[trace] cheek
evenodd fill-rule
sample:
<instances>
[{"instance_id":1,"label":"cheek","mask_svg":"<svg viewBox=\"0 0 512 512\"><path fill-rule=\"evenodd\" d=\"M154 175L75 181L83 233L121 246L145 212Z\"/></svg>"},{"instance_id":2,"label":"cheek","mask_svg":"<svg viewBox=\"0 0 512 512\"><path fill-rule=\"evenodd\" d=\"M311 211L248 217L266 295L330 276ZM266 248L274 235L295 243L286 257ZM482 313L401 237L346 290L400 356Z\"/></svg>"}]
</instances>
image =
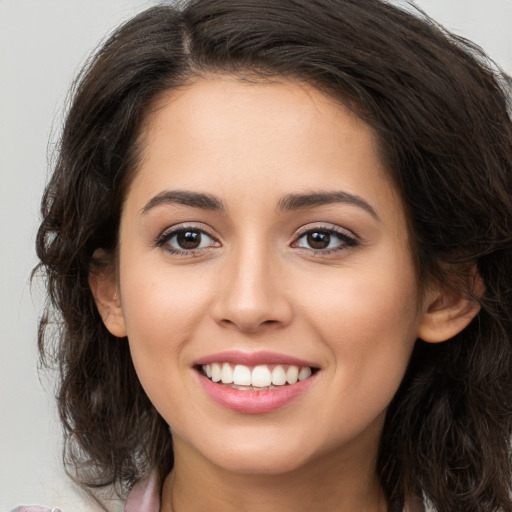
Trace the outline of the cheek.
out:
<instances>
[{"instance_id":1,"label":"cheek","mask_svg":"<svg viewBox=\"0 0 512 512\"><path fill-rule=\"evenodd\" d=\"M375 264L368 264L362 259L357 264L338 269L336 274L326 272L322 274L318 273L310 279L302 281L304 286L296 294L303 298L301 314L306 318L310 318L313 323L322 330L329 339L347 340L346 349L357 348L364 340L378 344L379 340L400 344L400 341L415 336L415 332L418 314L418 303L416 278L411 266L406 259L392 257L386 258L378 257ZM339 343L339 349L343 350L345 343Z\"/></svg>"},{"instance_id":2,"label":"cheek","mask_svg":"<svg viewBox=\"0 0 512 512\"><path fill-rule=\"evenodd\" d=\"M143 258L139 265L126 265L126 270L122 273L121 288L122 305L133 362L141 383L155 405L168 401L173 398L162 393L166 389L178 389L182 384L182 372L189 369L187 354L188 343L207 314L209 301L211 295L205 279L198 282L185 272L176 271L172 272L154 264L144 264Z\"/></svg>"},{"instance_id":3,"label":"cheek","mask_svg":"<svg viewBox=\"0 0 512 512\"><path fill-rule=\"evenodd\" d=\"M129 335L142 341L146 344L169 346L180 340L186 340L190 332L196 327L198 322L206 313L211 295L209 288L209 282L204 273L198 272L193 273L179 269L169 269L148 261L148 265L131 266L130 272L124 272L121 284L123 311Z\"/></svg>"},{"instance_id":4,"label":"cheek","mask_svg":"<svg viewBox=\"0 0 512 512\"><path fill-rule=\"evenodd\" d=\"M418 319L417 281L411 264L407 258L398 258L394 250L387 258L386 253L380 255L373 265L359 265L340 269L339 279L326 279L306 295L305 290L303 294L307 299L303 305L303 315L310 320L305 328L317 333L330 352L333 363L333 378L336 382L336 388L345 395L337 400L350 406L344 413L365 409L369 414L386 408L403 378L416 338Z\"/></svg>"}]
</instances>

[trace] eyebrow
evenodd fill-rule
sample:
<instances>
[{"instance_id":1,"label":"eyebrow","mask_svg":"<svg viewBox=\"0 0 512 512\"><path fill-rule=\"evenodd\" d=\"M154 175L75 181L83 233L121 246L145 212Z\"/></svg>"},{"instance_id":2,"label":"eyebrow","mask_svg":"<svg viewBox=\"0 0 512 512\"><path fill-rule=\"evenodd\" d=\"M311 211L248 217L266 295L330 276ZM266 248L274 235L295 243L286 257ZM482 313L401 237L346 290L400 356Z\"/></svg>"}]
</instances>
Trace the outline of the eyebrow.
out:
<instances>
[{"instance_id":1,"label":"eyebrow","mask_svg":"<svg viewBox=\"0 0 512 512\"><path fill-rule=\"evenodd\" d=\"M371 205L359 196L342 191L321 191L299 194L290 194L283 197L278 204L278 208L283 211L290 211L338 203L343 203L361 208L373 216L376 220L380 221L379 216Z\"/></svg>"},{"instance_id":2,"label":"eyebrow","mask_svg":"<svg viewBox=\"0 0 512 512\"><path fill-rule=\"evenodd\" d=\"M164 191L151 198L142 209L142 214L146 214L151 209L163 204L178 204L198 208L210 210L221 211L225 209L221 200L210 194L179 190L172 191Z\"/></svg>"},{"instance_id":3,"label":"eyebrow","mask_svg":"<svg viewBox=\"0 0 512 512\"><path fill-rule=\"evenodd\" d=\"M342 191L319 191L313 192L286 195L280 199L277 206L280 211L291 211L338 203L343 203L361 208L373 216L376 220L380 221L380 218L372 206L359 196ZM225 207L220 199L210 194L181 190L176 190L172 191L164 191L151 198L142 209L142 214L146 214L151 209L163 204L178 204L198 208L216 211L225 211Z\"/></svg>"}]
</instances>

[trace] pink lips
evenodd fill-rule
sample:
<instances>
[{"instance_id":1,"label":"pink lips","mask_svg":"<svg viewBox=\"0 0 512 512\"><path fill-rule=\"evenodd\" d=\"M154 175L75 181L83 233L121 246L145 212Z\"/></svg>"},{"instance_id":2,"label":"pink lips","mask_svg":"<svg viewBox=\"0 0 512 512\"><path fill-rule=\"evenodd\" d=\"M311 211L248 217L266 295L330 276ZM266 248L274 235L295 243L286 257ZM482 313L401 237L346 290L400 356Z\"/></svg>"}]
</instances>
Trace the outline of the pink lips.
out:
<instances>
[{"instance_id":1,"label":"pink lips","mask_svg":"<svg viewBox=\"0 0 512 512\"><path fill-rule=\"evenodd\" d=\"M284 385L274 389L262 390L240 390L218 383L214 383L198 370L197 375L201 385L209 397L218 404L235 412L249 414L259 414L274 411L288 404L300 396L316 381L317 373L306 379L291 385ZM228 362L232 364L243 364L247 366L285 364L303 367L319 367L316 364L303 360L281 354L270 352L264 352L248 353L229 351L209 355L196 361L195 365L199 366L219 362Z\"/></svg>"}]
</instances>

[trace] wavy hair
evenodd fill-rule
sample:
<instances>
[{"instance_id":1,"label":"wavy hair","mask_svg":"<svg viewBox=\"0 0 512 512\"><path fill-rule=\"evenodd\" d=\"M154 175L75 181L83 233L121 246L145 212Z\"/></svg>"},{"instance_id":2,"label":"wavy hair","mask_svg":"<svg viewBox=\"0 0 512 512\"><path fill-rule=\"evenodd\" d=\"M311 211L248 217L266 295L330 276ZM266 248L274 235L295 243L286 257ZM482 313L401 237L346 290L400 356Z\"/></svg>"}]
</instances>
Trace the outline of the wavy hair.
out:
<instances>
[{"instance_id":1,"label":"wavy hair","mask_svg":"<svg viewBox=\"0 0 512 512\"><path fill-rule=\"evenodd\" d=\"M103 325L88 283L89 274L99 264L92 255L98 247L115 253L122 203L137 167L140 150L137 141L152 104L159 95L214 72L252 80L291 79L306 82L346 105L373 128L379 140L382 156L407 209L416 265L421 279L440 279L460 294L472 294L464 285L468 271L477 268L485 287L479 315L467 328L448 342L433 345L417 340L406 375L388 410L376 468L391 511L401 510L408 498L424 495L439 511L512 512L510 445L512 418L512 127L510 111L511 81L475 45L444 30L421 12L412 13L378 0L196 0L174 5L161 5L144 11L117 29L89 62L75 82L53 172L42 199L42 220L37 237L38 269L45 276L48 300L39 328L39 345L42 361L59 367L58 405L66 436L65 461L70 472L88 489L117 483L125 491L152 467L164 477L173 466L172 443L167 426L141 388L125 341L114 338Z\"/></svg>"}]
</instances>

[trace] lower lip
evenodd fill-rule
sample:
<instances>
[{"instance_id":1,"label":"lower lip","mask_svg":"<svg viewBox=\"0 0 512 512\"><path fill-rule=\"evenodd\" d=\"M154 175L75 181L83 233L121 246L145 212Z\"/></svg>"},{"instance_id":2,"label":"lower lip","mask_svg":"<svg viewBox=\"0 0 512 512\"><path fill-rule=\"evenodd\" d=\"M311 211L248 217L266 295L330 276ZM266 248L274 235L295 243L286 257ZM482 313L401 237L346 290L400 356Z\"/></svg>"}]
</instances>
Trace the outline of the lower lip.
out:
<instances>
[{"instance_id":1,"label":"lower lip","mask_svg":"<svg viewBox=\"0 0 512 512\"><path fill-rule=\"evenodd\" d=\"M222 384L214 383L205 376L198 372L199 380L202 386L205 391L213 401L222 406L235 412L249 414L259 414L274 411L290 403L304 393L316 379L317 373L304 380L292 385L286 385L273 389L259 391L235 389Z\"/></svg>"}]
</instances>

